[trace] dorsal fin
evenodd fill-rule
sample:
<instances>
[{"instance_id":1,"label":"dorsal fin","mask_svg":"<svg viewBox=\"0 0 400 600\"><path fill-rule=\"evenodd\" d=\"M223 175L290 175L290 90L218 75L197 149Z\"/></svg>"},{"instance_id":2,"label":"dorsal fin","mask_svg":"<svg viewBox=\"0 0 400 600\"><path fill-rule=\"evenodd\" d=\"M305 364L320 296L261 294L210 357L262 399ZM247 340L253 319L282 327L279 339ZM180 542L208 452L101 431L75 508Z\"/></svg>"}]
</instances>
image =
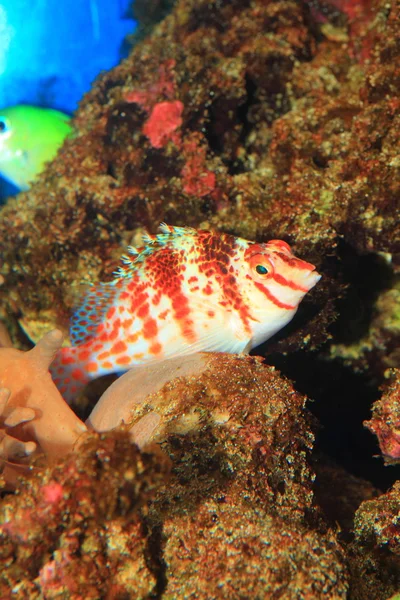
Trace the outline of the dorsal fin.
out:
<instances>
[{"instance_id":1,"label":"dorsal fin","mask_svg":"<svg viewBox=\"0 0 400 600\"><path fill-rule=\"evenodd\" d=\"M108 309L112 304L117 294L121 289L117 282L110 283L101 283L91 286L83 301L74 312L71 320L70 335L71 342L73 346L81 345L94 337L98 326L103 320Z\"/></svg>"},{"instance_id":2,"label":"dorsal fin","mask_svg":"<svg viewBox=\"0 0 400 600\"><path fill-rule=\"evenodd\" d=\"M70 333L71 342L73 346L81 345L93 338L100 323L104 321L105 314L112 304L122 285L123 280L132 278L141 268L147 257L181 237L194 235L198 232L192 228L168 226L164 222L160 226L160 233L153 236L147 234L143 236L144 246L140 248L128 247L128 254L121 257L122 264L115 273L115 280L109 283L101 283L91 286L83 301L74 312L71 322Z\"/></svg>"},{"instance_id":3,"label":"dorsal fin","mask_svg":"<svg viewBox=\"0 0 400 600\"><path fill-rule=\"evenodd\" d=\"M159 227L160 233L155 235L151 235L146 232L142 236L144 244L141 248L128 247L128 253L132 256L123 255L121 258L122 265L115 272L116 279L113 282L117 282L122 279L129 278L140 269L141 265L145 262L146 258L155 253L162 248L173 242L178 238L186 236L192 236L197 234L195 229L188 227L181 227L169 226L162 222Z\"/></svg>"}]
</instances>

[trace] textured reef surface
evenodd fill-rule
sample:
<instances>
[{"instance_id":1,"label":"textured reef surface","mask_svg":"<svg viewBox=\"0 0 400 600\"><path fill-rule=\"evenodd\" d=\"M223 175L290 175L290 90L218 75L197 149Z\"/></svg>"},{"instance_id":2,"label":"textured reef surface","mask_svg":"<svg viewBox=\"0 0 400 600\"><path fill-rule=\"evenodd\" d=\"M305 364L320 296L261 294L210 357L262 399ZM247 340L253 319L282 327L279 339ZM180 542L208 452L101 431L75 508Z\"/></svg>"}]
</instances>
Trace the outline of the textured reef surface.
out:
<instances>
[{"instance_id":1,"label":"textured reef surface","mask_svg":"<svg viewBox=\"0 0 400 600\"><path fill-rule=\"evenodd\" d=\"M10 200L0 213L0 308L2 357L27 348L55 325L65 331L84 282L109 281L127 244L138 245L144 229L154 232L160 222L220 230L253 240L283 239L324 275L316 288L307 295L293 323L257 352L265 359L212 354L196 363L194 371L172 380L131 407L131 423L140 424L141 442L137 448L125 427L103 434L87 433L73 452L56 462L34 456L32 470L0 504L0 594L2 598L248 598L384 600L400 590L399 510L400 414L400 158L400 3L396 0L181 0L150 3L155 15L142 25L146 36L120 65L99 77L81 103L74 120L76 131L30 191ZM105 388L99 380L74 409L84 419ZM47 370L31 380L37 396L49 383ZM146 414L159 415L154 436L145 433ZM170 7L170 13L157 24L157 12ZM7 425L3 416L0 420L0 445ZM112 402L123 403L121 388ZM138 15L145 13L145 3L138 2Z\"/></svg>"}]
</instances>

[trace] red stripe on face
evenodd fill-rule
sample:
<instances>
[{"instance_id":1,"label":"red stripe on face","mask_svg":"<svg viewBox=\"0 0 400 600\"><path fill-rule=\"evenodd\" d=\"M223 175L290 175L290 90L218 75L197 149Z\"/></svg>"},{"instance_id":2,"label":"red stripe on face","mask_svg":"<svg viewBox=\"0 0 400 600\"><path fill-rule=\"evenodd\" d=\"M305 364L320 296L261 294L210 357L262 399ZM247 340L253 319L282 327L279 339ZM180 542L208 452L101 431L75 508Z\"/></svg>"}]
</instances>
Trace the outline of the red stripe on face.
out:
<instances>
[{"instance_id":1,"label":"red stripe on face","mask_svg":"<svg viewBox=\"0 0 400 600\"><path fill-rule=\"evenodd\" d=\"M290 310L294 310L296 307L296 305L294 306L280 302L264 285L256 281L254 281L254 285L276 306L279 308Z\"/></svg>"},{"instance_id":2,"label":"red stripe on face","mask_svg":"<svg viewBox=\"0 0 400 600\"><path fill-rule=\"evenodd\" d=\"M274 274L272 278L279 284L283 286L288 287L296 291L301 291L307 294L308 290L308 289L296 284L292 281L288 280L281 275L279 274Z\"/></svg>"},{"instance_id":3,"label":"red stripe on face","mask_svg":"<svg viewBox=\"0 0 400 600\"><path fill-rule=\"evenodd\" d=\"M307 262L302 260L295 257L294 256L290 257L283 253L279 252L275 253L278 255L280 259L287 264L292 267L301 270L306 270L313 271L315 270L315 266L310 263Z\"/></svg>"}]
</instances>

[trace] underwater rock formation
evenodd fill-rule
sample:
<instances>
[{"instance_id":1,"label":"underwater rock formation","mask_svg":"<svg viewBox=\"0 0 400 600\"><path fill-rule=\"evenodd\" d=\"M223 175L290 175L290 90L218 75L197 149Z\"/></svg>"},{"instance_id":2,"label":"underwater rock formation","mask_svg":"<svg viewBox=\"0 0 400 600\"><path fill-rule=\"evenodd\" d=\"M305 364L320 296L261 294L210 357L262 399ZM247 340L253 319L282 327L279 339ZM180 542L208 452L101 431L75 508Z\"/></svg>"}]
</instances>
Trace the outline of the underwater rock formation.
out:
<instances>
[{"instance_id":1,"label":"underwater rock formation","mask_svg":"<svg viewBox=\"0 0 400 600\"><path fill-rule=\"evenodd\" d=\"M167 478L170 461L154 448L152 454L142 453L131 442L128 432L116 432L86 439L79 454L71 454L64 463L26 481L15 495L4 498L0 510L0 596L8 599L12 589L14 597L23 598L120 598L125 597L146 598L155 586L155 578L147 564L146 553L147 540L139 512L142 506L154 495L155 491Z\"/></svg>"},{"instance_id":2,"label":"underwater rock formation","mask_svg":"<svg viewBox=\"0 0 400 600\"><path fill-rule=\"evenodd\" d=\"M365 422L366 427L377 436L382 454L387 464L398 464L400 461L400 369L394 369L391 373L391 382L381 399L374 404L372 418L370 421Z\"/></svg>"},{"instance_id":3,"label":"underwater rock formation","mask_svg":"<svg viewBox=\"0 0 400 600\"><path fill-rule=\"evenodd\" d=\"M354 522L355 541L351 548L352 558L351 564L353 572L354 599L370 598L376 600L387 598L400 588L400 556L398 515L400 507L400 487L398 481L391 490L377 498L364 501L356 512ZM374 574L377 579L372 586L370 574Z\"/></svg>"},{"instance_id":4,"label":"underwater rock formation","mask_svg":"<svg viewBox=\"0 0 400 600\"><path fill-rule=\"evenodd\" d=\"M170 460L153 447L140 452L130 441L128 432L115 432L88 437L66 461L35 476L22 485L17 494L4 500L0 513L0 532L3 551L0 589L23 579L20 587L53 599L59 593L74 595L78 590L90 597L121 597L144 598L157 590L161 597L180 597L192 593L198 598L240 598L247 593L254 597L298 598L298 588L304 597L346 598L348 582L345 554L333 531L328 529L313 506L313 473L308 463L313 441L309 415L304 407L306 399L274 370L257 358L212 354L205 358L199 372L173 379L138 405L132 415L133 423L148 412L157 411L161 418L156 437ZM138 511L151 496L149 508ZM171 461L172 472L164 486ZM63 513L62 527L57 526Z\"/></svg>"}]
</instances>

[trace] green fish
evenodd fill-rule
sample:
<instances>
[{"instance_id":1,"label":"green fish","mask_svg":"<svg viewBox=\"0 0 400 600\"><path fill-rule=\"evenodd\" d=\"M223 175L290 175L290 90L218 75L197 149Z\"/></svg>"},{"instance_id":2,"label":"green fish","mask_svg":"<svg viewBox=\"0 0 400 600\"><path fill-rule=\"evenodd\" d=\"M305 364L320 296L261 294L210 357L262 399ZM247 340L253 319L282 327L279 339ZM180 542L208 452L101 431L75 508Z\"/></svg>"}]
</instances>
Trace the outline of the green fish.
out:
<instances>
[{"instance_id":1,"label":"green fish","mask_svg":"<svg viewBox=\"0 0 400 600\"><path fill-rule=\"evenodd\" d=\"M27 190L32 182L43 169L46 163L54 158L59 148L63 143L64 139L72 132L69 116L59 111L27 105L16 105L16 106L0 109L0 175L22 190Z\"/></svg>"}]
</instances>

